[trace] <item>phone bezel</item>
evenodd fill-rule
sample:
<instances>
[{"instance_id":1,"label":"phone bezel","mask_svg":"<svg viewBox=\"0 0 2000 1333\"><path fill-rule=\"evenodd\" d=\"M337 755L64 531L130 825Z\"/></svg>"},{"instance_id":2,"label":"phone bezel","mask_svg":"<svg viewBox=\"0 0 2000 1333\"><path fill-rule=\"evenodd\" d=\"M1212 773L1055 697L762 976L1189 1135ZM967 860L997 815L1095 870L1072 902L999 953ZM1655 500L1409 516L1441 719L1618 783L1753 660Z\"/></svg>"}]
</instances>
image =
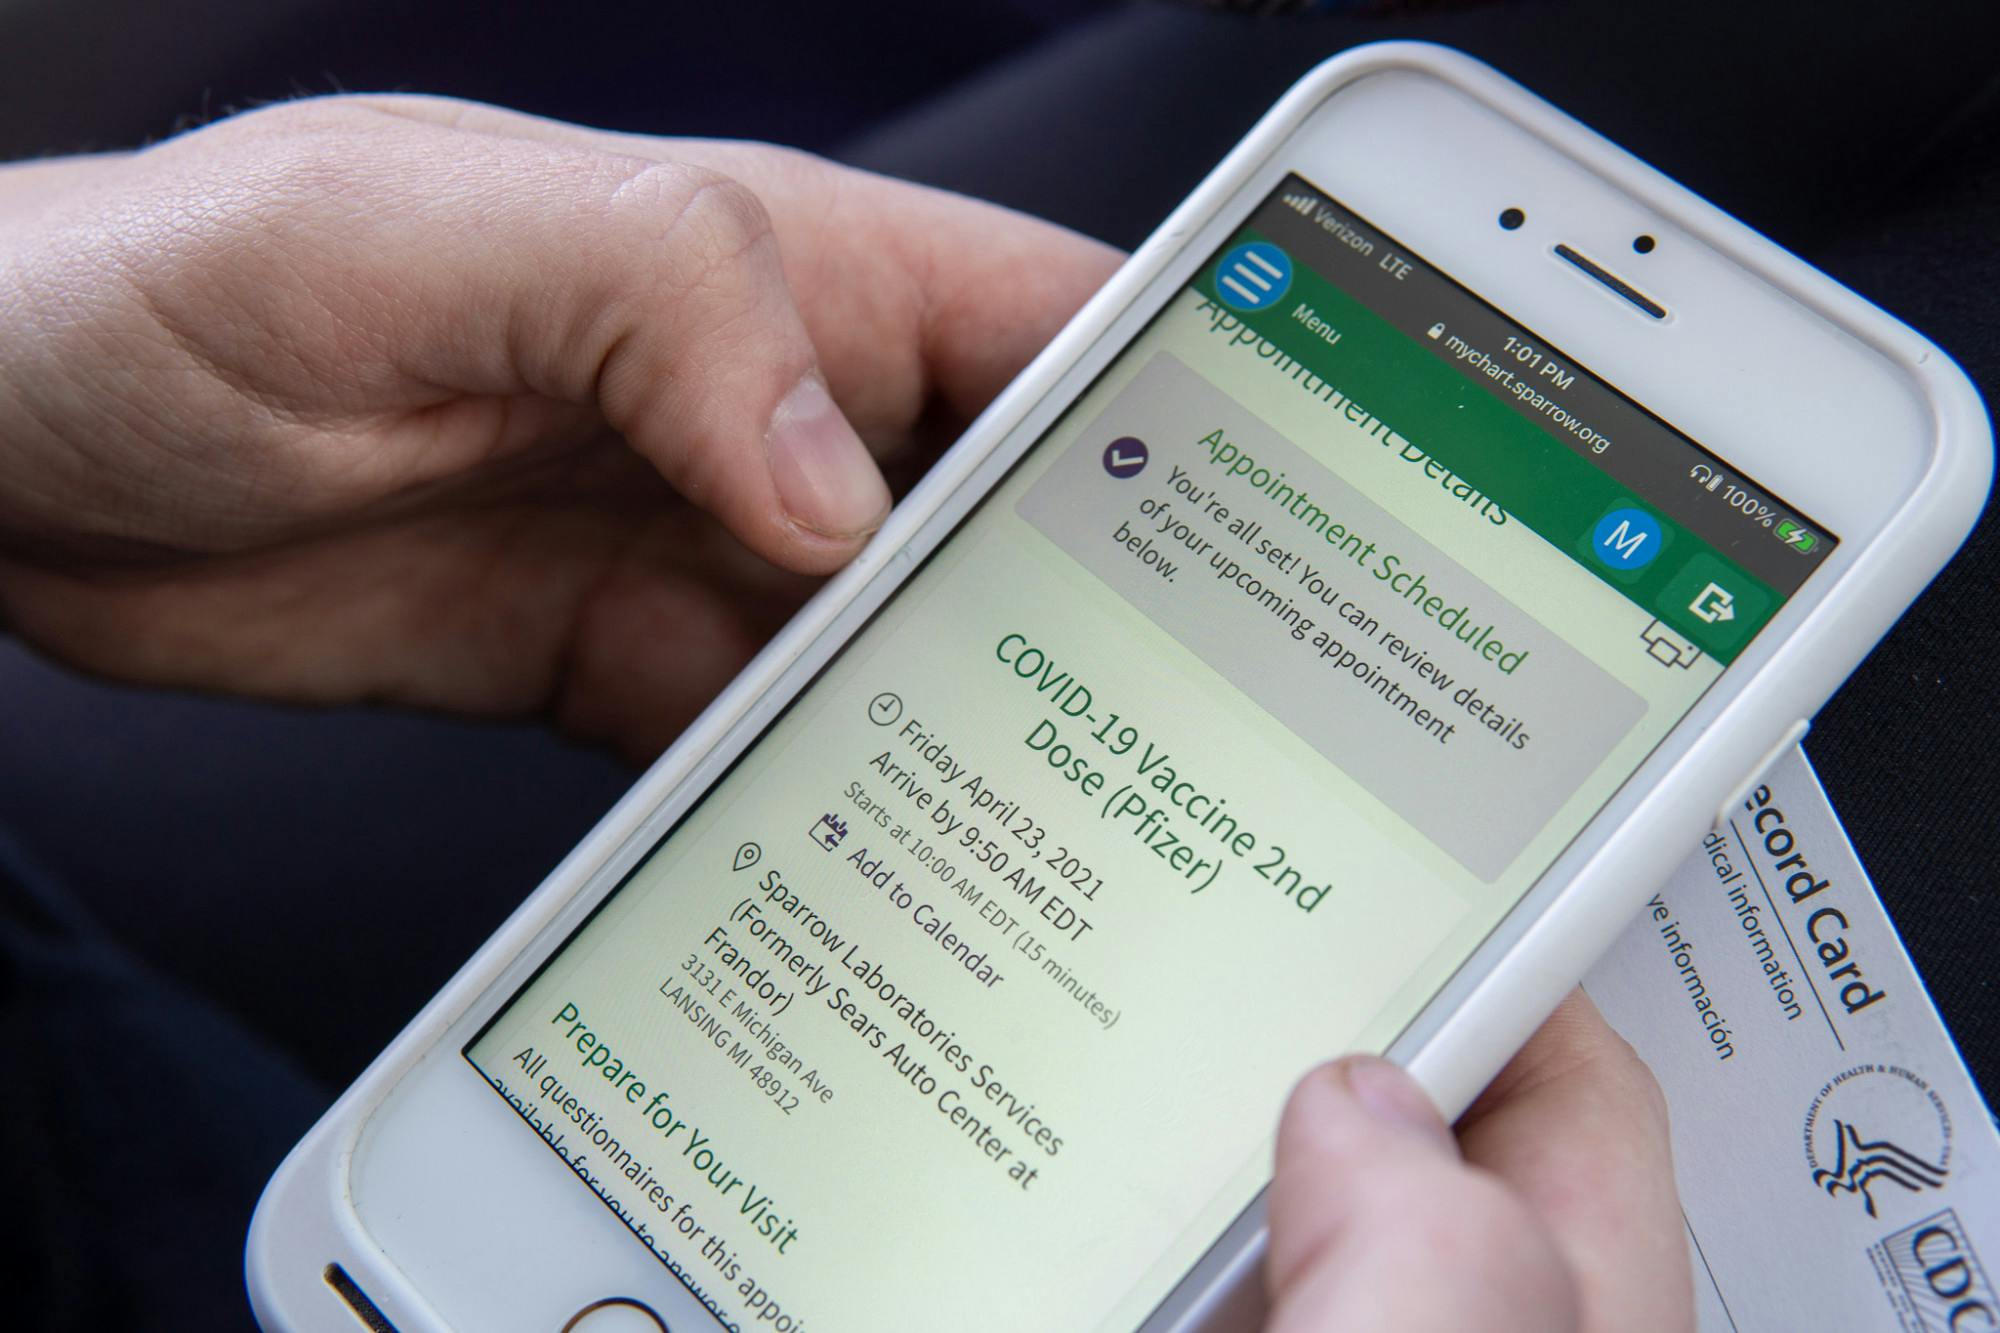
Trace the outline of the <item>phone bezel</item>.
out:
<instances>
[{"instance_id":1,"label":"phone bezel","mask_svg":"<svg viewBox=\"0 0 2000 1333\"><path fill-rule=\"evenodd\" d=\"M443 1292L482 1327L557 1327L570 1310L605 1294L645 1295L672 1318L685 1293L458 1055L464 1042L692 803L1286 172L1297 170L1519 321L1585 358L1592 370L1842 536L1839 548L1390 1048L1451 1112L1463 1107L1629 917L1646 882L1620 866L1673 867L1723 799L1794 722L1818 706L1968 531L1986 491L1991 456L1979 399L1948 359L1914 333L1483 66L1441 48L1398 43L1358 49L1323 65L1291 91L974 426L908 499L863 556L813 600L376 1061L290 1157L260 1204L248 1265L259 1315L284 1327L341 1326L346 1314L316 1280L324 1264L339 1261L404 1330L447 1327L423 1291ZM1549 262L1538 217L1565 220L1560 238L1598 255L1644 231L1660 242L1639 268L1675 313L1656 325ZM1142 1329L1187 1328L1222 1312L1261 1252L1261 1197L1186 1277ZM1508 233L1492 222L1505 205L1524 207L1530 226ZM491 1288L491 1271L537 1273L516 1291ZM1481 151L1437 154L1424 146L1470 136ZM1818 443L1810 457L1788 443L1804 432Z\"/></svg>"}]
</instances>

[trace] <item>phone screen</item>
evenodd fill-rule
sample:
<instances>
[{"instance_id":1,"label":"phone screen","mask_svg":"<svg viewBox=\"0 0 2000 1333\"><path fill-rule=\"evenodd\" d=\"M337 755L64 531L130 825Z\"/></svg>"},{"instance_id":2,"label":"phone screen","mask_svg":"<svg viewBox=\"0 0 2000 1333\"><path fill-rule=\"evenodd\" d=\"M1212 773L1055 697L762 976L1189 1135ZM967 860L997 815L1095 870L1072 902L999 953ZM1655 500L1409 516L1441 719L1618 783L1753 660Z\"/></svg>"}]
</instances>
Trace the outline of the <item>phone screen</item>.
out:
<instances>
[{"instance_id":1,"label":"phone screen","mask_svg":"<svg viewBox=\"0 0 2000 1333\"><path fill-rule=\"evenodd\" d=\"M1274 1123L1291 1083L1320 1058L1388 1046L1834 546L1834 537L1296 175L1268 197L473 1042L464 1056L578 1176L726 1326L780 1329L1128 1329L1140 1323L1267 1182ZM1722 1043L1726 1017L1693 996L1684 1019Z\"/></svg>"}]
</instances>

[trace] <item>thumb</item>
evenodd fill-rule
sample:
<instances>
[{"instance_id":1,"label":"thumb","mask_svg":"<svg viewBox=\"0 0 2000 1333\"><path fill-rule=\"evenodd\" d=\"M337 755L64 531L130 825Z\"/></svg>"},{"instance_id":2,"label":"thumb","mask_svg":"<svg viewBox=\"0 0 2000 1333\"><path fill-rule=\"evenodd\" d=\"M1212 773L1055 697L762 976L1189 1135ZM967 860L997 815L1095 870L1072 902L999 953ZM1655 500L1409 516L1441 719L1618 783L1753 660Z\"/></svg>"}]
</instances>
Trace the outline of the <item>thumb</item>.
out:
<instances>
[{"instance_id":1,"label":"thumb","mask_svg":"<svg viewBox=\"0 0 2000 1333\"><path fill-rule=\"evenodd\" d=\"M596 335L595 394L606 419L683 494L712 512L753 549L784 566L816 573L844 562L885 518L892 498L875 462L829 392L810 338L787 283L769 216L749 188L705 168L650 162L618 186L608 204L614 227L630 227L643 242L635 294L612 297ZM592 295L601 290L587 273L581 281Z\"/></svg>"},{"instance_id":2,"label":"thumb","mask_svg":"<svg viewBox=\"0 0 2000 1333\"><path fill-rule=\"evenodd\" d=\"M493 327L513 345L513 371L546 396L591 405L684 495L715 514L752 549L786 567L817 573L843 563L886 516L891 496L872 458L831 397L786 277L769 215L756 193L708 167L417 126L412 131L454 137L461 164L483 158L492 172L515 172L514 157L548 158L563 187L511 191L483 230L503 236L511 261L494 266L483 242L442 253L469 291L439 308L488 307L487 291L504 282L506 321ZM450 351L455 343L440 337L429 345Z\"/></svg>"},{"instance_id":3,"label":"thumb","mask_svg":"<svg viewBox=\"0 0 2000 1333\"><path fill-rule=\"evenodd\" d=\"M166 206L199 197L227 227L180 227L170 253L147 258L155 308L166 307L200 275L202 309L177 326L231 331L229 346L202 349L203 360L293 421L321 427L301 451L320 502L350 508L578 436L591 423L608 424L680 492L717 516L757 553L792 569L819 573L843 563L886 515L891 497L869 453L831 398L781 264L769 216L753 191L710 167L620 153L604 146L513 139L459 128L443 104L429 120L335 99L260 111L170 143L133 163L153 174ZM249 308L264 331L195 314Z\"/></svg>"},{"instance_id":4,"label":"thumb","mask_svg":"<svg viewBox=\"0 0 2000 1333\"><path fill-rule=\"evenodd\" d=\"M1314 1071L1295 1088L1279 1127L1275 1178L1269 1196L1270 1243L1266 1275L1273 1307L1267 1333L1328 1333L1332 1330L1520 1329L1548 1333L1577 1325L1573 1286L1546 1231L1524 1205L1494 1178L1464 1164L1449 1130L1416 1083L1394 1065L1369 1057L1352 1057Z\"/></svg>"}]
</instances>

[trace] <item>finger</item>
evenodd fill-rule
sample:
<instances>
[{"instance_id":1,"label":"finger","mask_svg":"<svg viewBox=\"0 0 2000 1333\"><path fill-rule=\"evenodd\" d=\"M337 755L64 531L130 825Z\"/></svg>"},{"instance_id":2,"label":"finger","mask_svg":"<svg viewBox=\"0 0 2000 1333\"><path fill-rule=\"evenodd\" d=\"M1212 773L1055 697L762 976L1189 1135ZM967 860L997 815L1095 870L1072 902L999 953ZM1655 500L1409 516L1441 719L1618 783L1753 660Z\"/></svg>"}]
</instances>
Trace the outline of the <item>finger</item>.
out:
<instances>
[{"instance_id":1,"label":"finger","mask_svg":"<svg viewBox=\"0 0 2000 1333\"><path fill-rule=\"evenodd\" d=\"M1575 1326L1574 1295L1559 1255L1532 1213L1492 1177L1462 1162L1446 1127L1417 1085L1393 1065L1358 1056L1314 1071L1295 1089L1280 1125L1275 1178L1269 1196L1270 1243L1267 1276L1273 1307L1267 1333L1330 1333L1334 1330L1516 1329L1552 1333Z\"/></svg>"},{"instance_id":2,"label":"finger","mask_svg":"<svg viewBox=\"0 0 2000 1333\"><path fill-rule=\"evenodd\" d=\"M736 673L810 588L811 580L781 573L751 556L713 521L665 503L663 483L641 479L631 500L610 505L543 494L354 533L178 567L167 574L78 576L0 561L0 594L38 646L79 666L127 679L332 705L370 698L484 714L545 713L576 739L608 742L636 761L650 762Z\"/></svg>"},{"instance_id":3,"label":"finger","mask_svg":"<svg viewBox=\"0 0 2000 1333\"><path fill-rule=\"evenodd\" d=\"M1466 1157L1507 1181L1542 1216L1576 1280L1584 1327L1590 1329L1692 1329L1692 1282L1685 1226L1674 1186L1667 1112L1654 1077L1580 990L1563 1003L1461 1120L1458 1134Z\"/></svg>"},{"instance_id":4,"label":"finger","mask_svg":"<svg viewBox=\"0 0 2000 1333\"><path fill-rule=\"evenodd\" d=\"M757 193L769 210L787 275L835 396L857 426L872 439L897 439L936 401L957 421L973 416L1038 352L1119 263L1117 251L1068 230L980 201L843 167L803 153L744 143L663 138L597 131L479 104L427 97L366 97L353 100L374 109L468 132L705 166L741 181Z\"/></svg>"},{"instance_id":5,"label":"finger","mask_svg":"<svg viewBox=\"0 0 2000 1333\"><path fill-rule=\"evenodd\" d=\"M657 527L622 550L619 562L593 582L592 595L578 606L564 651L564 668L552 691L552 715L564 732L581 740L601 740L642 763L655 759L732 679L817 586L816 581L781 573L748 555L712 522L699 529Z\"/></svg>"},{"instance_id":6,"label":"finger","mask_svg":"<svg viewBox=\"0 0 2000 1333\"><path fill-rule=\"evenodd\" d=\"M890 497L872 460L828 393L814 346L791 296L767 213L751 189L704 166L453 131L335 103L298 105L245 118L166 148L144 163L165 203L203 193L206 213L236 233L221 241L184 225L164 257L135 260L166 319L226 340L215 362L270 360L271 339L301 363L295 398L402 412L398 431L367 420L366 448L328 465L328 424L308 442L320 476L338 478L340 504L443 477L485 460L497 441L524 446L549 425L535 401L591 407L684 494L714 513L758 553L793 569L822 572L846 560L885 515ZM173 297L191 281L174 263L203 258L207 287L243 291L247 274L215 271L223 263L270 270L248 322L230 325L211 308L177 311Z\"/></svg>"}]
</instances>

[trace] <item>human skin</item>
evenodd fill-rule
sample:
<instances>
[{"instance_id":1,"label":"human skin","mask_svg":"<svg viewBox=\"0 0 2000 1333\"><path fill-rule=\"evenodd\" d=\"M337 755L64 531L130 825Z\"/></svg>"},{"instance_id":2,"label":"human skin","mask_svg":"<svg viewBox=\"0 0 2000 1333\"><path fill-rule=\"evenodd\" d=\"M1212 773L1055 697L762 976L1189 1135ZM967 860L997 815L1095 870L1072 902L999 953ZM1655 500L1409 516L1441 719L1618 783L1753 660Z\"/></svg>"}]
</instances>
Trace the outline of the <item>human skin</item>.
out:
<instances>
[{"instance_id":1,"label":"human skin","mask_svg":"<svg viewBox=\"0 0 2000 1333\"><path fill-rule=\"evenodd\" d=\"M229 120L136 154L0 168L0 618L44 652L96 673L139 682L324 704L370 700L483 714L531 714L640 758L655 756L823 575L851 558L886 515L891 495L875 460L909 471L1001 388L1116 265L1111 250L1007 211L763 146L611 135L439 98L339 98L300 102ZM1272 1202L1273 1328L1686 1328L1691 1292L1657 1088L1586 1002L1572 1000L1452 1133L1409 1079L1381 1062L1355 1061L1309 1075L1286 1110Z\"/></svg>"},{"instance_id":2,"label":"human skin","mask_svg":"<svg viewBox=\"0 0 2000 1333\"><path fill-rule=\"evenodd\" d=\"M1479 1329L1484 1333L1693 1329L1693 1290L1686 1236L1672 1174L1666 1107L1653 1076L1580 990L1571 994L1451 1129L1411 1078L1386 1062L1358 1056L1316 1069L1294 1090L1281 1120L1269 1206L1271 1232L1266 1275L1273 1309L1265 1333L1327 1333L1331 1330Z\"/></svg>"},{"instance_id":3,"label":"human skin","mask_svg":"<svg viewBox=\"0 0 2000 1333\"><path fill-rule=\"evenodd\" d=\"M54 656L123 679L328 703L367 699L484 713L543 713L571 732L652 758L790 611L808 583L848 560L887 513L889 494L855 431L889 457L964 420L1007 381L1117 262L1111 251L1027 218L769 148L603 135L477 106L426 99L324 99L241 116L136 155L14 167L0 184L0 605L18 630Z\"/></svg>"}]
</instances>

